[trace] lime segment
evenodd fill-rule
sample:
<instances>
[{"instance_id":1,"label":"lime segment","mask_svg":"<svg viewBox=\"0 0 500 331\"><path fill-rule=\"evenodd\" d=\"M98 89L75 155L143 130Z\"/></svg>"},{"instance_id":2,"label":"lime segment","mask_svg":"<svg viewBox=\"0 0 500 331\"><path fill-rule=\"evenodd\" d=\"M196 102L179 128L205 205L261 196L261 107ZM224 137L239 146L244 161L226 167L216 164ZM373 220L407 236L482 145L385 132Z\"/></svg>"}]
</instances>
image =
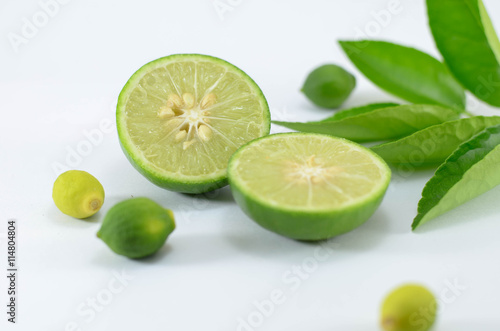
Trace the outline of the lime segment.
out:
<instances>
[{"instance_id":1,"label":"lime segment","mask_svg":"<svg viewBox=\"0 0 500 331\"><path fill-rule=\"evenodd\" d=\"M117 109L117 123L121 143L127 157L138 170L155 184L171 190L189 193L200 193L226 185L227 162L232 153L244 143L269 133L270 122L268 105L260 89L251 78L234 66L222 60L210 56L190 54L182 54L161 58L146 65L134 74L124 88L120 96Z\"/></svg>"},{"instance_id":2,"label":"lime segment","mask_svg":"<svg viewBox=\"0 0 500 331\"><path fill-rule=\"evenodd\" d=\"M229 177L231 188L237 202L248 215L264 227L276 232L296 239L313 240L325 239L351 230L366 221L380 204L390 180L390 170L384 161L374 153L361 146L347 140L319 134L289 133L273 135L256 140L239 149L230 160Z\"/></svg>"}]
</instances>

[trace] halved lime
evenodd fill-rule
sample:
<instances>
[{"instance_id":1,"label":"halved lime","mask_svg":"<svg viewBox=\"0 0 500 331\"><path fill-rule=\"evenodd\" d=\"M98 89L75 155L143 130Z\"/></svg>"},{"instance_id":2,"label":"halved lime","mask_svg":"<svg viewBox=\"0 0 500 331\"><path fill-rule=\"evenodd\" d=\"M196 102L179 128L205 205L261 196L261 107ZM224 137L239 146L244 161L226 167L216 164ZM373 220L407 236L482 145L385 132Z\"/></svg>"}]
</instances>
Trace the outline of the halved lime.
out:
<instances>
[{"instance_id":1,"label":"halved lime","mask_svg":"<svg viewBox=\"0 0 500 331\"><path fill-rule=\"evenodd\" d=\"M270 129L270 118L268 105L262 92L255 82L241 70L227 62L211 56L194 54L176 54L153 61L140 68L129 80L120 94L117 107L117 124L120 141L125 154L135 168L156 185L175 191L190 193L202 193L227 185L227 165L229 158L240 146L249 141L268 134Z\"/></svg>"},{"instance_id":2,"label":"halved lime","mask_svg":"<svg viewBox=\"0 0 500 331\"><path fill-rule=\"evenodd\" d=\"M323 240L353 230L370 218L381 202L390 181L391 173L389 167L378 155L359 145L347 140L326 135L306 133L286 133L272 135L255 140L241 147L230 159L228 168L229 180L235 200L247 215L263 227L282 235L299 240Z\"/></svg>"}]
</instances>

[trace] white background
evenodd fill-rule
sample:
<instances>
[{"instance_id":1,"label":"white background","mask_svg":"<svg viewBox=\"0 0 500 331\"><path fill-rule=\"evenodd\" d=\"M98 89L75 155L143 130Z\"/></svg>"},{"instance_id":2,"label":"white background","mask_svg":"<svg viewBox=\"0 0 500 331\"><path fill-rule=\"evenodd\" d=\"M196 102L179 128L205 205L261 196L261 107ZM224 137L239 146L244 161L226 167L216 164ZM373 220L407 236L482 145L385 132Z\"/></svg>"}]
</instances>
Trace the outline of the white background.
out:
<instances>
[{"instance_id":1,"label":"white background","mask_svg":"<svg viewBox=\"0 0 500 331\"><path fill-rule=\"evenodd\" d=\"M441 310L436 331L499 330L500 274L499 209L500 187L431 222L415 233L409 230L423 186L434 172L430 170L408 174L396 173L382 206L365 225L326 244L332 249L326 260L318 262L314 255L319 245L293 241L261 229L243 214L233 200L228 187L206 196L194 197L158 189L132 168L120 149L114 126L114 107L120 90L133 72L148 61L174 53L204 53L224 58L246 71L259 84L268 99L274 119L302 121L327 117L331 112L314 108L298 91L308 72L320 64L334 62L355 73L359 85L344 107L395 99L376 88L359 74L342 53L335 40L361 38L363 33L378 39L390 40L422 49L438 57L427 24L424 1L402 0L398 12L378 23L375 14L388 9L388 0L301 1L281 0L221 0L232 5L230 11L218 13L211 0L181 1L131 1L73 0L59 8L46 24L16 49L8 40L12 33L22 36L23 19L32 20L43 9L37 0L0 0L0 203L1 209L0 268L6 270L6 221L11 218L18 219L19 308L16 326L6 323L6 278L0 276L0 330L188 330L244 330L237 321L252 319L258 331L351 330L377 330L379 304L387 292L399 284L411 281L425 284L441 299ZM150 259L135 261L113 254L95 235L108 208L130 196L146 196L174 210L179 225L159 254ZM51 192L58 165L85 170L99 178L106 191L106 202L99 214L84 222L61 214L52 203ZM254 302L268 300L273 290L283 292L283 302L260 321ZM86 133L93 131L96 140L87 155L75 160L70 155L89 142ZM500 27L500 2L485 0L494 22ZM110 297L109 285L116 287L115 274L124 272L131 278ZM476 113L499 114L470 97L470 110ZM290 272L305 263L307 271L300 283L291 283ZM102 131L100 125L111 121L113 128ZM97 299L95 309L88 303Z\"/></svg>"}]
</instances>

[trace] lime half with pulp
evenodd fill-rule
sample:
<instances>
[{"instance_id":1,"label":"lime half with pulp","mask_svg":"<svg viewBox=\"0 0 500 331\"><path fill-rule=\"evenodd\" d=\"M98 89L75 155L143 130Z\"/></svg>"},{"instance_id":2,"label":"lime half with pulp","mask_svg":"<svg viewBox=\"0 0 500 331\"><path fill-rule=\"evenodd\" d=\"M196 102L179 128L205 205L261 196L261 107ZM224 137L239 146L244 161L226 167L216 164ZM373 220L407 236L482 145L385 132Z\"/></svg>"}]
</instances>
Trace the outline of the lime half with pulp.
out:
<instances>
[{"instance_id":1,"label":"lime half with pulp","mask_svg":"<svg viewBox=\"0 0 500 331\"><path fill-rule=\"evenodd\" d=\"M268 134L270 129L270 118L268 105L262 92L255 82L241 70L227 62L211 56L194 54L176 54L153 61L140 68L129 80L120 94L117 107L117 126L121 145L127 157L135 168L153 183L166 189L188 193L202 193L227 185L227 164L230 157L240 146L251 140Z\"/></svg>"},{"instance_id":2,"label":"lime half with pulp","mask_svg":"<svg viewBox=\"0 0 500 331\"><path fill-rule=\"evenodd\" d=\"M240 148L231 158L228 166L229 180L234 197L243 211L263 227L282 235L299 240L323 240L350 231L364 223L374 212L381 202L390 181L391 173L389 167L378 155L359 145L347 140L325 135L305 133L287 133L268 136L253 141Z\"/></svg>"}]
</instances>

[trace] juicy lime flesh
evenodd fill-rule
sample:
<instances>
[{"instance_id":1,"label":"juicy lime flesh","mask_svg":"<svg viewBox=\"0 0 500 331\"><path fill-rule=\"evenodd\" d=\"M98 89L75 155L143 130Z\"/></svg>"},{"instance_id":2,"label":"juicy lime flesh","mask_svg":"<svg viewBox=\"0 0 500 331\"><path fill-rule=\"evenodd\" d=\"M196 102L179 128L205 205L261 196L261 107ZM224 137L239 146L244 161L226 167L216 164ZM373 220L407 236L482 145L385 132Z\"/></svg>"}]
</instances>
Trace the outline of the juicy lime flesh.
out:
<instances>
[{"instance_id":1,"label":"juicy lime flesh","mask_svg":"<svg viewBox=\"0 0 500 331\"><path fill-rule=\"evenodd\" d=\"M144 67L145 73L132 83L119 123L125 133L124 139L128 141L126 149L148 169L153 171L161 177L174 178L180 181L196 181L224 176L229 158L240 145L269 132L269 122L267 104L260 90L250 78L234 67L223 61L209 57L201 56L175 56L158 60Z\"/></svg>"},{"instance_id":2,"label":"juicy lime flesh","mask_svg":"<svg viewBox=\"0 0 500 331\"><path fill-rule=\"evenodd\" d=\"M239 152L232 166L233 176L244 191L248 192L255 198L277 207L292 210L316 211L341 209L371 198L386 188L390 172L385 163L372 153L362 147L345 140L320 135L302 134L289 134L285 135L274 135L251 144Z\"/></svg>"}]
</instances>

